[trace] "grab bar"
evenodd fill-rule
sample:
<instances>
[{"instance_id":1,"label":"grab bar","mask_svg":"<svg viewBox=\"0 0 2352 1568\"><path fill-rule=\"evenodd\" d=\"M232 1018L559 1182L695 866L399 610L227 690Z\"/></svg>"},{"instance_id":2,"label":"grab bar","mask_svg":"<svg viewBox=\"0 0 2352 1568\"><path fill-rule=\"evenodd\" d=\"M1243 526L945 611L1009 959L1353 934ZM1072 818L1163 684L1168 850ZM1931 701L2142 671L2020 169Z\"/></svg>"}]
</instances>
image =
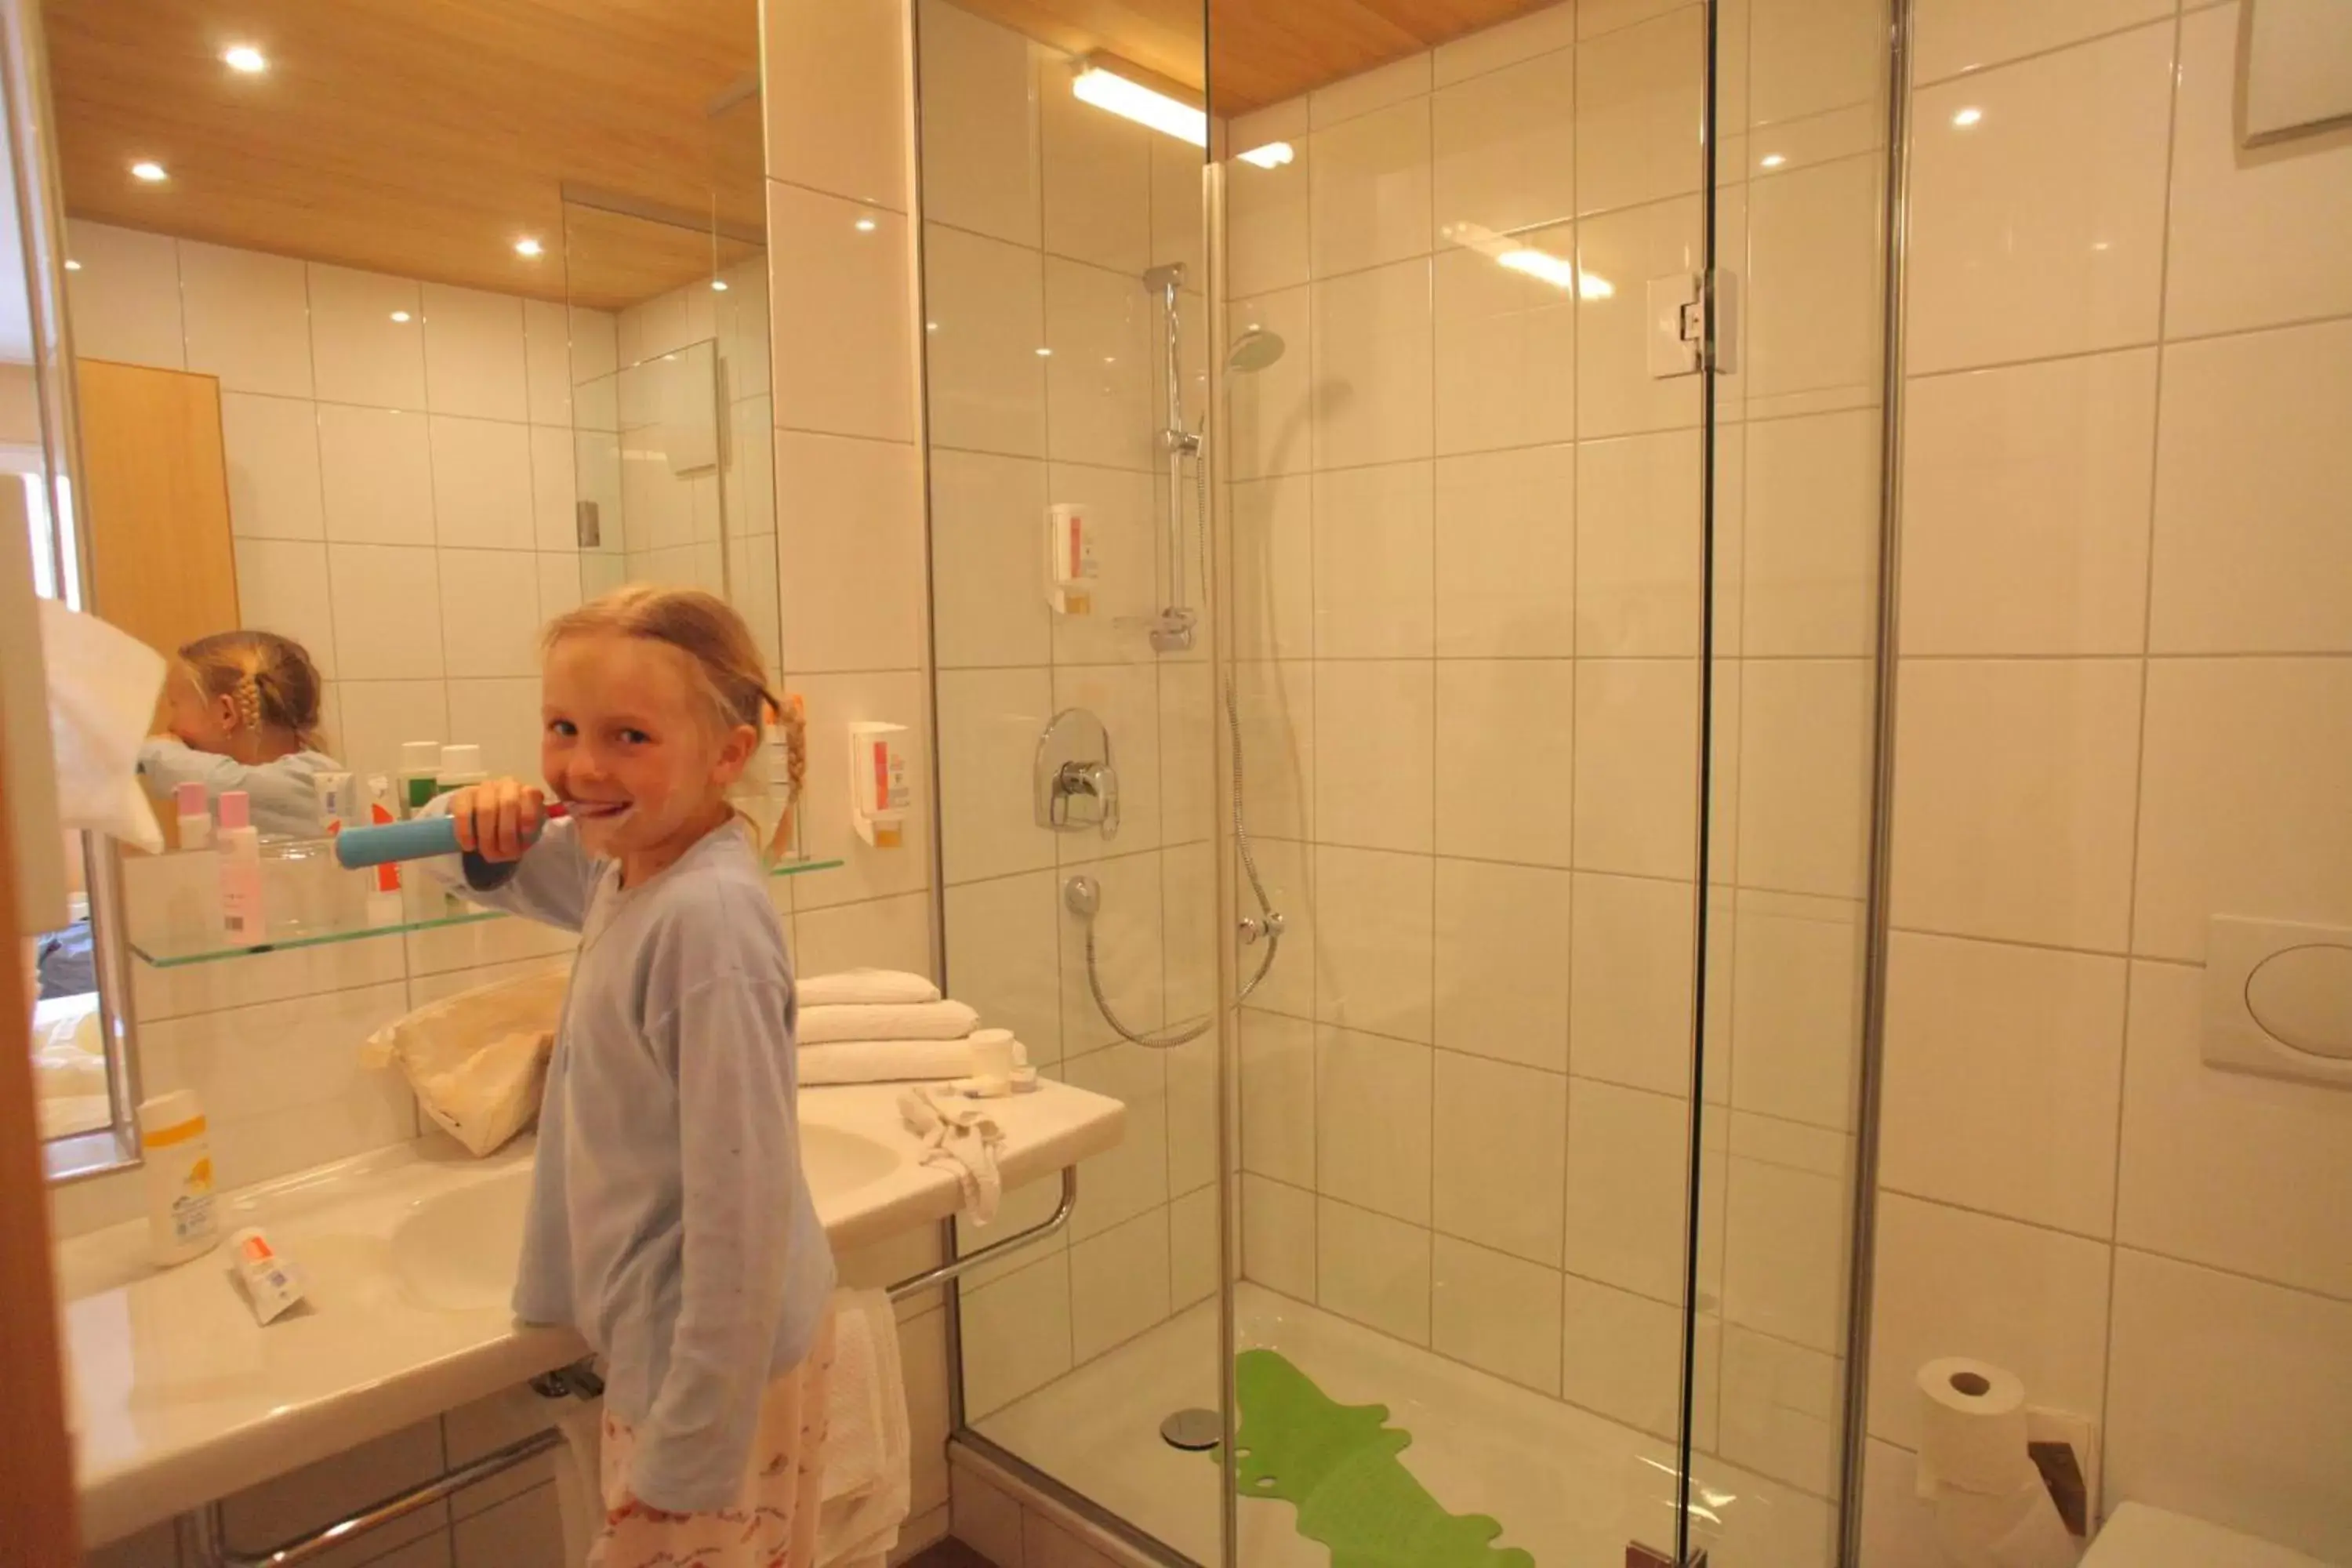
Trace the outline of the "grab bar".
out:
<instances>
[{"instance_id":1,"label":"grab bar","mask_svg":"<svg viewBox=\"0 0 2352 1568\"><path fill-rule=\"evenodd\" d=\"M181 1559L192 1568L298 1568L351 1540L371 1532L551 1450L564 1440L552 1427L512 1443L409 1490L381 1500L343 1520L300 1535L271 1550L253 1554L232 1552L226 1542L224 1505L219 1500L179 1517ZM972 1253L949 1260L889 1286L885 1293L894 1303L955 1279L1009 1253L1032 1246L1064 1229L1072 1219L1077 1194L1077 1167L1074 1164L1061 1169L1061 1196L1054 1212L1042 1222ZM542 1397L555 1398L576 1393L590 1398L603 1385L586 1361L530 1380Z\"/></svg>"}]
</instances>

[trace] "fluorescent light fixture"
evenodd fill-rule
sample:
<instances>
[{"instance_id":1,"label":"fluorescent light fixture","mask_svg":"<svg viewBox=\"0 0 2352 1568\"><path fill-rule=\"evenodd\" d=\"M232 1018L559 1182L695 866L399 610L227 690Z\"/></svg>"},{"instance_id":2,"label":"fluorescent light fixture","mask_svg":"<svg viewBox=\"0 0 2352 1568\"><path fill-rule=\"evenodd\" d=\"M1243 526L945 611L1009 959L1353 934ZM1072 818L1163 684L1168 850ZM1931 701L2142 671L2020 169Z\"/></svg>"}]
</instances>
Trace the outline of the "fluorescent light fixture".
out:
<instances>
[{"instance_id":1,"label":"fluorescent light fixture","mask_svg":"<svg viewBox=\"0 0 2352 1568\"><path fill-rule=\"evenodd\" d=\"M541 241L534 237L526 237L516 241L513 247L517 255L526 258L536 258L543 254L543 247Z\"/></svg>"},{"instance_id":2,"label":"fluorescent light fixture","mask_svg":"<svg viewBox=\"0 0 2352 1568\"><path fill-rule=\"evenodd\" d=\"M1971 106L1963 108L1953 114L1951 122L1956 126L1966 128L1977 124L1982 118L1982 110L1979 108Z\"/></svg>"},{"instance_id":3,"label":"fluorescent light fixture","mask_svg":"<svg viewBox=\"0 0 2352 1568\"><path fill-rule=\"evenodd\" d=\"M712 279L710 285L711 290L723 292L728 290L730 286L724 279Z\"/></svg>"},{"instance_id":4,"label":"fluorescent light fixture","mask_svg":"<svg viewBox=\"0 0 2352 1568\"><path fill-rule=\"evenodd\" d=\"M134 178L146 183L162 183L168 179L167 172L160 163L147 160L132 163L129 170Z\"/></svg>"},{"instance_id":5,"label":"fluorescent light fixture","mask_svg":"<svg viewBox=\"0 0 2352 1568\"><path fill-rule=\"evenodd\" d=\"M1779 168L1787 162L1785 155L1777 153L1765 155L1760 161L1760 166L1767 169Z\"/></svg>"},{"instance_id":6,"label":"fluorescent light fixture","mask_svg":"<svg viewBox=\"0 0 2352 1568\"><path fill-rule=\"evenodd\" d=\"M854 222L854 228L862 233L872 233L877 228L877 221L870 217L861 217Z\"/></svg>"},{"instance_id":7,"label":"fluorescent light fixture","mask_svg":"<svg viewBox=\"0 0 2352 1568\"><path fill-rule=\"evenodd\" d=\"M411 312L404 310L390 311L390 320L396 323L406 323L412 320Z\"/></svg>"},{"instance_id":8,"label":"fluorescent light fixture","mask_svg":"<svg viewBox=\"0 0 2352 1568\"><path fill-rule=\"evenodd\" d=\"M81 269L81 265L77 259L68 258L64 264L65 269L70 271L78 271Z\"/></svg>"},{"instance_id":9,"label":"fluorescent light fixture","mask_svg":"<svg viewBox=\"0 0 2352 1568\"><path fill-rule=\"evenodd\" d=\"M1526 247L1505 250L1495 258L1498 264L1565 289L1576 286L1576 272L1572 262L1542 250Z\"/></svg>"},{"instance_id":10,"label":"fluorescent light fixture","mask_svg":"<svg viewBox=\"0 0 2352 1568\"><path fill-rule=\"evenodd\" d=\"M1076 99L1196 146L1206 147L1206 118L1203 110L1194 108L1090 59L1082 63L1072 83Z\"/></svg>"},{"instance_id":11,"label":"fluorescent light fixture","mask_svg":"<svg viewBox=\"0 0 2352 1568\"><path fill-rule=\"evenodd\" d=\"M268 68L268 59L257 47L248 44L238 44L225 49L222 58L232 69L244 74L259 74Z\"/></svg>"},{"instance_id":12,"label":"fluorescent light fixture","mask_svg":"<svg viewBox=\"0 0 2352 1568\"><path fill-rule=\"evenodd\" d=\"M1275 142L1238 153L1240 159L1261 168L1269 170L1288 164L1294 161L1295 152L1288 142Z\"/></svg>"}]
</instances>

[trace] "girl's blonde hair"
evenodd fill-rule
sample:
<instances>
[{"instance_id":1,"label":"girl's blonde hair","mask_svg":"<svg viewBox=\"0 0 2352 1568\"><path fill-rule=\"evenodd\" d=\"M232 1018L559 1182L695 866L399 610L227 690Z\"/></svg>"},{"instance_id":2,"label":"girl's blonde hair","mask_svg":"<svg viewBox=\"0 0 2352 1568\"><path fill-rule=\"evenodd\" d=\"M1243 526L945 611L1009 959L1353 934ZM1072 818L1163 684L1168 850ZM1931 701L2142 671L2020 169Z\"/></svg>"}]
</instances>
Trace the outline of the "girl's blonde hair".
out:
<instances>
[{"instance_id":1,"label":"girl's blonde hair","mask_svg":"<svg viewBox=\"0 0 2352 1568\"><path fill-rule=\"evenodd\" d=\"M542 631L542 651L551 651L568 637L587 635L613 635L667 644L684 654L719 730L747 724L759 733L769 718L782 708L768 686L758 644L740 614L722 600L701 589L635 584L613 591L552 619Z\"/></svg>"},{"instance_id":2,"label":"girl's blonde hair","mask_svg":"<svg viewBox=\"0 0 2352 1568\"><path fill-rule=\"evenodd\" d=\"M320 718L321 681L307 649L290 638L263 630L239 629L206 636L178 649L180 664L201 695L208 699L231 697L242 727L254 732L272 727L290 733L303 749L314 749Z\"/></svg>"}]
</instances>

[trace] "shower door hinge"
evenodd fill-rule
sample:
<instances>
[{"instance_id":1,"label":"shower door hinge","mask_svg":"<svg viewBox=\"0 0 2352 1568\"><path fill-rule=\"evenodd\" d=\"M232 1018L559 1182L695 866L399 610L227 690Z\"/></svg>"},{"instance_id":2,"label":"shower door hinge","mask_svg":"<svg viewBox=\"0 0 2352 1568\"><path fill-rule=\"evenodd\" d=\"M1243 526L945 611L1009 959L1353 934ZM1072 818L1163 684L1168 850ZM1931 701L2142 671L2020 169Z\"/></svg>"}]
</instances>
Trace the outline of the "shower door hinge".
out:
<instances>
[{"instance_id":1,"label":"shower door hinge","mask_svg":"<svg viewBox=\"0 0 2352 1568\"><path fill-rule=\"evenodd\" d=\"M1680 273L1648 280L1647 298L1651 325L1648 342L1648 370L1651 377L1662 379L1697 374L1704 366L1727 374L1736 369L1732 350L1738 340L1735 278L1719 268L1711 274ZM1714 296L1716 333L1712 355L1707 342L1705 290L1711 280Z\"/></svg>"}]
</instances>

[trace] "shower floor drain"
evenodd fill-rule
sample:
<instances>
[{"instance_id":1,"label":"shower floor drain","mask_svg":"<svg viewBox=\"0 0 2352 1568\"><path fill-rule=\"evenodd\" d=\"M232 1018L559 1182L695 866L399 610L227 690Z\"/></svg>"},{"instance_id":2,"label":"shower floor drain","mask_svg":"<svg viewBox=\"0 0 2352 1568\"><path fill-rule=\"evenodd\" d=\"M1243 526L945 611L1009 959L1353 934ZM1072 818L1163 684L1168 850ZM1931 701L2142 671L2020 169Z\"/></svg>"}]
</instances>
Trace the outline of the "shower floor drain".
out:
<instances>
[{"instance_id":1,"label":"shower floor drain","mask_svg":"<svg viewBox=\"0 0 2352 1568\"><path fill-rule=\"evenodd\" d=\"M1170 1446L1184 1451L1200 1452L1215 1448L1223 1440L1223 1419L1216 1411L1201 1408L1188 1408L1175 1412L1165 1418L1160 1427L1161 1436Z\"/></svg>"}]
</instances>

